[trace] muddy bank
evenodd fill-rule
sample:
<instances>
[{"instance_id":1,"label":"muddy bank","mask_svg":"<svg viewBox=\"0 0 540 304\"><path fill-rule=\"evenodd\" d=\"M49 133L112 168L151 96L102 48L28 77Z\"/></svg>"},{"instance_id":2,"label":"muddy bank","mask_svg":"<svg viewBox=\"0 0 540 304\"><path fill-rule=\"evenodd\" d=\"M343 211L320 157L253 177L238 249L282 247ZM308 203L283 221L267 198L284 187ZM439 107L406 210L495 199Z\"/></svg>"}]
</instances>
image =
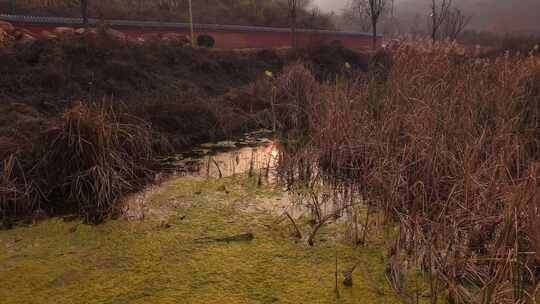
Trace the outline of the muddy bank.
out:
<instances>
[{"instance_id":1,"label":"muddy bank","mask_svg":"<svg viewBox=\"0 0 540 304\"><path fill-rule=\"evenodd\" d=\"M97 31L77 33L73 32L57 33L53 37L44 35L0 49L0 136L13 141L15 136L8 134L12 130L30 135L39 133L52 121L79 102L88 103L104 103L116 108L117 112L133 115L151 123L156 132L165 136L172 146L185 148L197 143L215 140L250 130L262 124L267 120L268 102L271 86L268 82L268 72L275 76L279 75L285 66L300 60L310 66L319 80L334 78L336 74L344 73L346 65L359 72L367 69L367 57L339 46L319 46L293 52L287 49L230 51L188 47L176 41L148 40L144 44L118 39L104 28ZM27 123L38 120L41 124Z\"/></svg>"},{"instance_id":2,"label":"muddy bank","mask_svg":"<svg viewBox=\"0 0 540 304\"><path fill-rule=\"evenodd\" d=\"M32 40L19 43L0 49L0 72L4 75L0 80L0 95L5 101L31 103L38 105L43 102L61 106L60 102L68 102L78 99L100 99L104 96L114 96L114 99L128 101L133 97L152 95L181 97L182 93L200 97L220 96L235 88L239 88L255 81L268 70L278 74L285 65L301 60L313 65L319 77L323 78L329 74L341 72L346 61L354 69L367 69L367 56L353 52L338 45L328 46L316 46L294 52L288 49L245 50L233 51L186 47L183 43L176 41L151 40L141 43L123 40L110 33L108 29L104 28L97 31L55 33L55 36L37 36Z\"/></svg>"}]
</instances>

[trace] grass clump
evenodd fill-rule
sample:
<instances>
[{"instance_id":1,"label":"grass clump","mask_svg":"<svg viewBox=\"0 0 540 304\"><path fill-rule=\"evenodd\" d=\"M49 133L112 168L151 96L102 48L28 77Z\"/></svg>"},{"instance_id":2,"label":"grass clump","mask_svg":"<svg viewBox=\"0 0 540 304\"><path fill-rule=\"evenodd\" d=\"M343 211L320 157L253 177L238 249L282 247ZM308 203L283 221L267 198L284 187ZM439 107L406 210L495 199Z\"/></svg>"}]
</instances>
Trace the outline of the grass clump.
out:
<instances>
[{"instance_id":1,"label":"grass clump","mask_svg":"<svg viewBox=\"0 0 540 304\"><path fill-rule=\"evenodd\" d=\"M8 158L3 164L2 189L0 211L4 216L26 214L30 214L34 211L41 210L48 212L80 212L88 222L99 222L108 216L114 214L116 203L123 194L140 188L148 178L152 177L152 168L155 168L153 137L150 126L135 118L116 114L111 108L104 105L85 105L81 103L68 110L54 122L49 122L49 127L34 138L35 142L31 149L22 151Z\"/></svg>"}]
</instances>

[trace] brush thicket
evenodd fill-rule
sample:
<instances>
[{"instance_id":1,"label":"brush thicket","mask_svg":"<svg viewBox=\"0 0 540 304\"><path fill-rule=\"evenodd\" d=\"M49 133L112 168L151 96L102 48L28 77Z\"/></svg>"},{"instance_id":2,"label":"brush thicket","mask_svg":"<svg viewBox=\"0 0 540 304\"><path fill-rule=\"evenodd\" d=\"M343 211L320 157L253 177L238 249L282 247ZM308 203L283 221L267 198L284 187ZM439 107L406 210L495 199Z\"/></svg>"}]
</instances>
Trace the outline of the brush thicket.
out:
<instances>
[{"instance_id":1,"label":"brush thicket","mask_svg":"<svg viewBox=\"0 0 540 304\"><path fill-rule=\"evenodd\" d=\"M539 150L540 96L539 92L540 58L533 56L503 56L488 60L467 56L465 51L454 45L413 42L405 43L391 54L386 69L358 79L338 79L334 82L318 85L305 94L311 107L305 108L303 128L307 125L307 132L285 129L284 141L303 143L283 159L288 161L281 169L298 176L298 171L290 168L307 165L301 155L310 155L310 161L317 171L350 187L371 206L375 205L400 226L400 236L391 252L400 259L405 255L432 277L432 298L438 298L442 286L447 288L445 294L455 302L512 303L534 298L533 292L538 284L539 250L538 216L540 189L538 171Z\"/></svg>"}]
</instances>

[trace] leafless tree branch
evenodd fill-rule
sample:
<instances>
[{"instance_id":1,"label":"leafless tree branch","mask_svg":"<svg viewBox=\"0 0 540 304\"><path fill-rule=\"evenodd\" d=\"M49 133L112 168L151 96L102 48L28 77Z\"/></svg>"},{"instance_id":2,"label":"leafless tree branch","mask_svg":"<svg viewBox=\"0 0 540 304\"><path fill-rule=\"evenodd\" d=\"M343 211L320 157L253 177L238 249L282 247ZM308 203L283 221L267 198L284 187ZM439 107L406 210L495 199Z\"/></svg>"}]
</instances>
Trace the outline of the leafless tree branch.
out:
<instances>
[{"instance_id":1,"label":"leafless tree branch","mask_svg":"<svg viewBox=\"0 0 540 304\"><path fill-rule=\"evenodd\" d=\"M449 40L454 40L458 38L458 37L468 25L472 17L465 15L460 9L456 8L449 12L445 21L442 26L442 33L445 37L451 39Z\"/></svg>"},{"instance_id":2,"label":"leafless tree branch","mask_svg":"<svg viewBox=\"0 0 540 304\"><path fill-rule=\"evenodd\" d=\"M433 41L437 40L439 35L439 31L450 13L453 0L432 0L431 13L431 36Z\"/></svg>"},{"instance_id":3,"label":"leafless tree branch","mask_svg":"<svg viewBox=\"0 0 540 304\"><path fill-rule=\"evenodd\" d=\"M366 24L366 21L369 20L371 27L372 32L373 48L375 49L377 46L377 28L380 20L386 8L388 0L353 0L351 3L351 7L353 12L353 16L357 16L360 23Z\"/></svg>"}]
</instances>

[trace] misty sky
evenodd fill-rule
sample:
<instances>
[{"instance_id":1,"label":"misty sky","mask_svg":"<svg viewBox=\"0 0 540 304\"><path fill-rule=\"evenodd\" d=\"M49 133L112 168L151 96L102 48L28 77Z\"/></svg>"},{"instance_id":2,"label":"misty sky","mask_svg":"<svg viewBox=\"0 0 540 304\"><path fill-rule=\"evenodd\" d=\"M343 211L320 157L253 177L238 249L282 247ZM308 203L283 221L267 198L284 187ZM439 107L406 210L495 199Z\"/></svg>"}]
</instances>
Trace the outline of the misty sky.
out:
<instances>
[{"instance_id":1,"label":"misty sky","mask_svg":"<svg viewBox=\"0 0 540 304\"><path fill-rule=\"evenodd\" d=\"M335 10L333 11L339 12L346 4L348 0L314 0L314 4L318 5L320 8L326 11L330 11Z\"/></svg>"},{"instance_id":2,"label":"misty sky","mask_svg":"<svg viewBox=\"0 0 540 304\"><path fill-rule=\"evenodd\" d=\"M460 8L467 14L473 18L470 27L482 30L496 31L500 31L504 32L508 31L531 30L540 31L540 0L454 0L454 5ZM429 14L429 0L395 0L396 8L396 16L404 22L409 22L418 15L425 17ZM325 11L339 13L350 0L313 0L313 3Z\"/></svg>"}]
</instances>

